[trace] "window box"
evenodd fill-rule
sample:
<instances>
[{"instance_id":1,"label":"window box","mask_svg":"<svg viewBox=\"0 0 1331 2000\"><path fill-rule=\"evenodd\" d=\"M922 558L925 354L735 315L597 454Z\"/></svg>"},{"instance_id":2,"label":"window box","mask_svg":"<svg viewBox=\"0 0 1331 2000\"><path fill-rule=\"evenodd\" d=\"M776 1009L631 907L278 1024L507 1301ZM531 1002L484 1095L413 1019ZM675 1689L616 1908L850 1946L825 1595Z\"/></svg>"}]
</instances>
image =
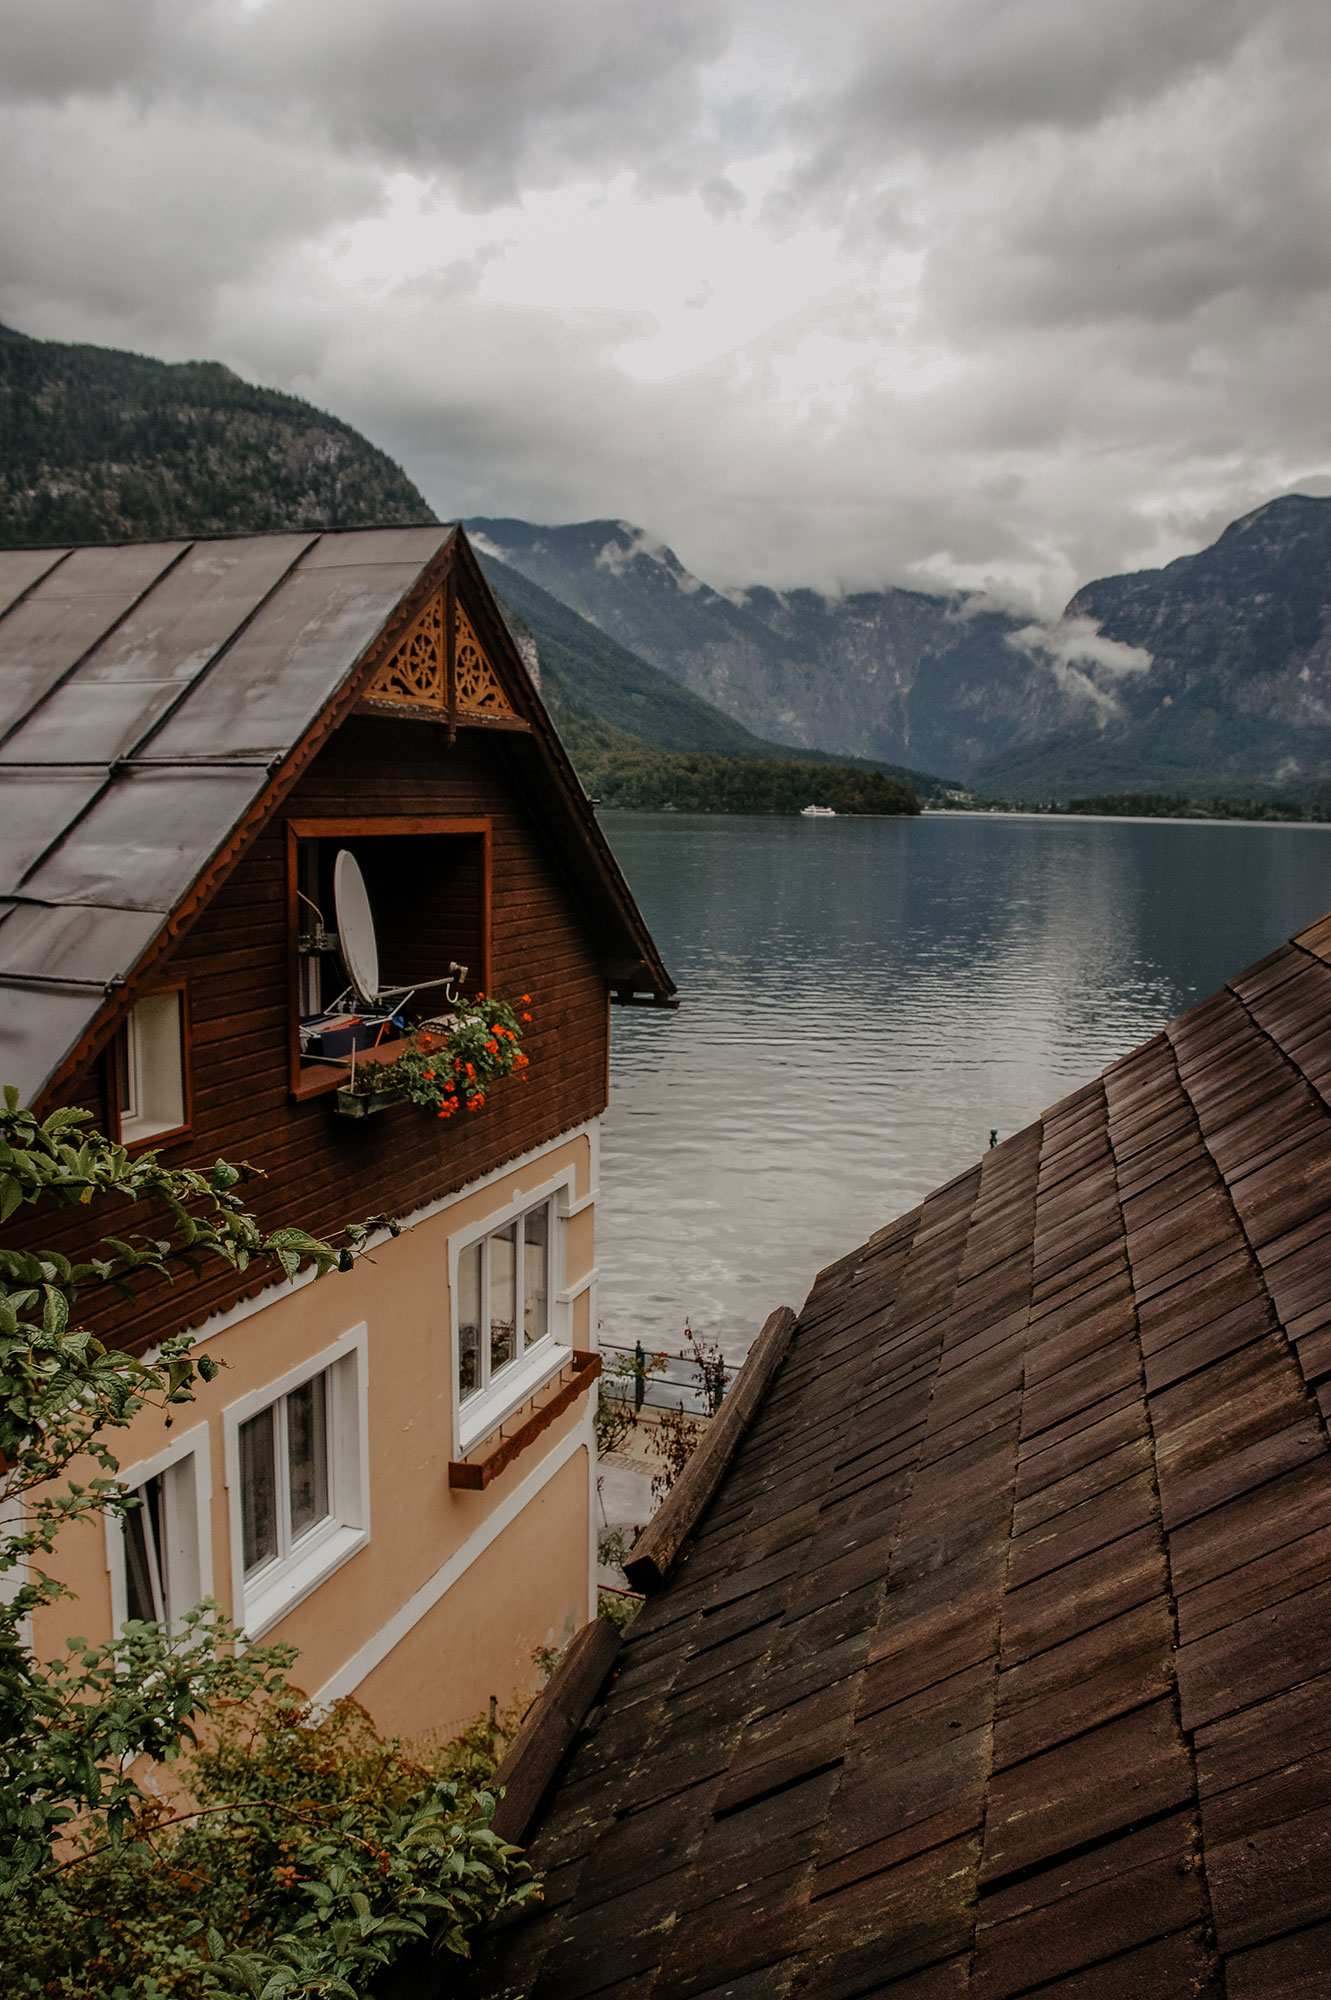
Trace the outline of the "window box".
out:
<instances>
[{"instance_id":1,"label":"window box","mask_svg":"<svg viewBox=\"0 0 1331 2000\"><path fill-rule=\"evenodd\" d=\"M459 1461L449 1462L449 1486L459 1490L483 1490L538 1439L541 1434L594 1383L601 1373L602 1361L600 1354L575 1351L557 1350L567 1356L557 1381L553 1380L531 1402L531 1409L517 1413L523 1418L510 1433L485 1440L486 1447Z\"/></svg>"},{"instance_id":2,"label":"window box","mask_svg":"<svg viewBox=\"0 0 1331 2000\"><path fill-rule=\"evenodd\" d=\"M349 1061L339 1073L349 1080L337 1089L335 1108L338 1115L354 1118L363 1118L401 1103L404 1099L390 1092L375 1093L356 1089L351 1082L352 1069ZM354 1069L359 1073L394 1061L409 1045L407 1037L397 1037L373 1048L357 1052Z\"/></svg>"}]
</instances>

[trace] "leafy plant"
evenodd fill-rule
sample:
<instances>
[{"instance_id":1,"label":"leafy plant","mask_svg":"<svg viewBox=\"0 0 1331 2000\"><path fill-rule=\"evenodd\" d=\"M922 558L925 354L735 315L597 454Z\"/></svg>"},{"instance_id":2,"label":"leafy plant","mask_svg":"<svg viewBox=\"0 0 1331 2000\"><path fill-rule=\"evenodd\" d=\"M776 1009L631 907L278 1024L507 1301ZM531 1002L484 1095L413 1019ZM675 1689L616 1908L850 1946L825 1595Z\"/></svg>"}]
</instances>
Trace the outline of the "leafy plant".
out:
<instances>
[{"instance_id":1,"label":"leafy plant","mask_svg":"<svg viewBox=\"0 0 1331 2000\"><path fill-rule=\"evenodd\" d=\"M626 1529L620 1528L611 1531L598 1541L598 1560L604 1565L623 1569L629 1558L631 1547L631 1538Z\"/></svg>"},{"instance_id":2,"label":"leafy plant","mask_svg":"<svg viewBox=\"0 0 1331 2000\"><path fill-rule=\"evenodd\" d=\"M528 1059L518 1046L531 1012L518 1012L507 1003L482 994L457 1003L446 1035L426 1029L413 1030L403 1053L390 1063L360 1065L353 1069L351 1088L374 1094L389 1094L432 1110L441 1118L447 1119L462 1109L474 1113L484 1106L488 1091L497 1080L528 1068ZM522 1009L529 1007L531 995L522 995Z\"/></svg>"},{"instance_id":3,"label":"leafy plant","mask_svg":"<svg viewBox=\"0 0 1331 2000\"><path fill-rule=\"evenodd\" d=\"M618 1450L636 1429L649 1378L665 1373L669 1358L663 1353L647 1354L638 1343L632 1354L620 1351L603 1360L602 1372L598 1380L598 1398L594 1421L599 1455Z\"/></svg>"},{"instance_id":4,"label":"leafy plant","mask_svg":"<svg viewBox=\"0 0 1331 2000\"><path fill-rule=\"evenodd\" d=\"M685 1415L681 1406L664 1411L658 1423L653 1426L648 1439L649 1450L661 1461L660 1468L653 1476L651 1486L653 1500L659 1502L668 1494L701 1440L702 1426L699 1421Z\"/></svg>"},{"instance_id":5,"label":"leafy plant","mask_svg":"<svg viewBox=\"0 0 1331 2000\"><path fill-rule=\"evenodd\" d=\"M719 1343L695 1334L687 1318L684 1330L686 1342L691 1344L692 1352L689 1357L699 1372L701 1390L707 1402L709 1414L714 1416L722 1403L731 1372Z\"/></svg>"},{"instance_id":6,"label":"leafy plant","mask_svg":"<svg viewBox=\"0 0 1331 2000\"><path fill-rule=\"evenodd\" d=\"M622 1628L627 1626L637 1614L645 1600L636 1593L602 1588L598 1593L598 1615L607 1619L612 1623Z\"/></svg>"},{"instance_id":7,"label":"leafy plant","mask_svg":"<svg viewBox=\"0 0 1331 2000\"><path fill-rule=\"evenodd\" d=\"M427 1760L411 1756L397 1740L384 1741L358 1704L346 1700L319 1718L290 1687L274 1686L258 1701L219 1712L214 1742L196 1752L184 1771L190 1797L174 1804L144 1798L121 1840L85 1839L78 1856L20 1908L0 1906L0 1961L11 1967L11 1991L71 2000L77 1995L149 1992L159 1995L356 1996L406 1946L431 1938L438 1949L465 1956L469 1932L497 1907L514 1907L538 1891L528 1872L491 1827L493 1754L479 1771L471 1737Z\"/></svg>"},{"instance_id":8,"label":"leafy plant","mask_svg":"<svg viewBox=\"0 0 1331 2000\"><path fill-rule=\"evenodd\" d=\"M598 1394L594 1417L594 1425L598 1457L616 1451L626 1442L636 1427L637 1419L632 1403L610 1394L603 1375L598 1381Z\"/></svg>"},{"instance_id":9,"label":"leafy plant","mask_svg":"<svg viewBox=\"0 0 1331 2000\"><path fill-rule=\"evenodd\" d=\"M144 1408L186 1403L217 1366L180 1334L143 1359L124 1353L74 1323L81 1294L110 1284L130 1296L138 1283L219 1258L240 1270L263 1261L292 1276L307 1262L319 1276L351 1266L382 1218L348 1226L338 1247L292 1227L264 1233L237 1193L249 1170L219 1161L210 1173L163 1167L152 1152L131 1156L93 1129L87 1112L66 1108L39 1123L7 1088L0 1117L0 1222L27 1208L121 1204L137 1226L100 1237L82 1262L51 1250L0 1249L0 1497L12 1526L0 1535L0 1573L11 1586L0 1601L0 1956L9 1992L52 1996L145 1993L355 1994L367 1968L390 1962L405 1938L431 1935L456 1952L479 1916L529 1892L516 1873L516 1857L490 1831L493 1798L474 1781L408 1767L396 1745L369 1744L367 1721L313 1718L284 1677L296 1658L290 1647L239 1647L239 1634L204 1603L174 1633L132 1620L113 1641L72 1640L56 1659L39 1658L31 1640L31 1615L70 1593L43 1565L68 1523L130 1508L107 1437ZM134 1773L144 1757L167 1766L193 1753L174 1805L143 1789ZM269 1848L287 1841L286 1855L265 1876ZM91 1459L95 1477L68 1478L78 1459ZM248 1733L243 1756L233 1748L238 1717ZM200 1750L203 1726L220 1733Z\"/></svg>"}]
</instances>

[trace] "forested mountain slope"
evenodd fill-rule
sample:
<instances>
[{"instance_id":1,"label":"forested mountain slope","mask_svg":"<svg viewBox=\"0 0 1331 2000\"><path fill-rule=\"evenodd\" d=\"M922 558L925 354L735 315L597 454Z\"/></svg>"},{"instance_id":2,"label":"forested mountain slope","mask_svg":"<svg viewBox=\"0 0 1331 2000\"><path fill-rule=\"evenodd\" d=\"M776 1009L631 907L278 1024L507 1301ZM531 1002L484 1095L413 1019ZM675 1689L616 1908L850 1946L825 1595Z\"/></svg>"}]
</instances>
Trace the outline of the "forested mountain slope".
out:
<instances>
[{"instance_id":1,"label":"forested mountain slope","mask_svg":"<svg viewBox=\"0 0 1331 2000\"><path fill-rule=\"evenodd\" d=\"M218 362L167 363L119 350L32 340L9 332L0 341L0 540L3 544L99 541L434 521L435 515L400 467L347 424L294 397L248 384Z\"/></svg>"}]
</instances>

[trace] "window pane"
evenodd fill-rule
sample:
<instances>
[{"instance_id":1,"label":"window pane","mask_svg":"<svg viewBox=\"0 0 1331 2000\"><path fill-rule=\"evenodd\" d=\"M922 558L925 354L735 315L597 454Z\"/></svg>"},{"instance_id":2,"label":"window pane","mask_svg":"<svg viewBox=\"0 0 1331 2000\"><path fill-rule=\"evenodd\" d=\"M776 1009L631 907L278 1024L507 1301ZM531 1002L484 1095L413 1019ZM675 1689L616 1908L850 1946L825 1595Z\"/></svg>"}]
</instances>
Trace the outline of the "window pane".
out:
<instances>
[{"instance_id":1,"label":"window pane","mask_svg":"<svg viewBox=\"0 0 1331 2000\"><path fill-rule=\"evenodd\" d=\"M490 1236L490 1367L492 1375L514 1358L516 1306L516 1223Z\"/></svg>"},{"instance_id":2,"label":"window pane","mask_svg":"<svg viewBox=\"0 0 1331 2000\"><path fill-rule=\"evenodd\" d=\"M285 1397L286 1410L291 1533L293 1540L328 1514L327 1394L326 1375L319 1375Z\"/></svg>"},{"instance_id":3,"label":"window pane","mask_svg":"<svg viewBox=\"0 0 1331 2000\"><path fill-rule=\"evenodd\" d=\"M529 1346L543 1338L548 1328L548 1259L549 1205L544 1205L524 1217L523 1304L525 1344Z\"/></svg>"},{"instance_id":4,"label":"window pane","mask_svg":"<svg viewBox=\"0 0 1331 2000\"><path fill-rule=\"evenodd\" d=\"M458 1267L458 1320L459 1336L458 1359L460 1397L464 1401L481 1389L481 1298L482 1244L478 1242L469 1246L460 1253Z\"/></svg>"},{"instance_id":5,"label":"window pane","mask_svg":"<svg viewBox=\"0 0 1331 2000\"><path fill-rule=\"evenodd\" d=\"M239 1439L242 1521L243 1565L246 1574L275 1557L279 1546L277 1540L274 1411L271 1406L240 1426Z\"/></svg>"},{"instance_id":6,"label":"window pane","mask_svg":"<svg viewBox=\"0 0 1331 2000\"><path fill-rule=\"evenodd\" d=\"M169 993L146 996L138 1002L126 1024L121 1113L121 1136L128 1142L175 1128L184 1123L184 1082L180 993Z\"/></svg>"},{"instance_id":7,"label":"window pane","mask_svg":"<svg viewBox=\"0 0 1331 2000\"><path fill-rule=\"evenodd\" d=\"M136 1490L141 1505L125 1517L127 1612L129 1618L148 1622L164 1620L166 1613L166 1591L162 1558L162 1481L158 1476Z\"/></svg>"}]
</instances>

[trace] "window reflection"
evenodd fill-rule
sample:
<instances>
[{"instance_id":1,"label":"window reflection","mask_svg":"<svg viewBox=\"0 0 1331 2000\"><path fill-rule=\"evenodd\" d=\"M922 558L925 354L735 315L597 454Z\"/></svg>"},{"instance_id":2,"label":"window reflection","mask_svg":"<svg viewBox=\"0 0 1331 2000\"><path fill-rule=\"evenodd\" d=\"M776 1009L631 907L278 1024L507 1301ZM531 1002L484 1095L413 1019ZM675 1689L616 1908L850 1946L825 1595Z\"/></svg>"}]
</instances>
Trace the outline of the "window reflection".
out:
<instances>
[{"instance_id":1,"label":"window reflection","mask_svg":"<svg viewBox=\"0 0 1331 2000\"><path fill-rule=\"evenodd\" d=\"M477 1242L464 1249L459 1257L458 1276L458 1312L459 1330L458 1363L460 1395L464 1401L482 1387L481 1355L482 1285L482 1244Z\"/></svg>"},{"instance_id":2,"label":"window reflection","mask_svg":"<svg viewBox=\"0 0 1331 2000\"><path fill-rule=\"evenodd\" d=\"M127 1614L129 1618L146 1622L165 1620L167 1600L164 1535L163 1483L160 1475L149 1480L137 1489L136 1496L141 1504L125 1516Z\"/></svg>"},{"instance_id":3,"label":"window reflection","mask_svg":"<svg viewBox=\"0 0 1331 2000\"><path fill-rule=\"evenodd\" d=\"M239 1443L242 1514L243 1565L246 1574L275 1557L278 1545L276 1488L274 1408L270 1406L240 1426Z\"/></svg>"},{"instance_id":4,"label":"window reflection","mask_svg":"<svg viewBox=\"0 0 1331 2000\"><path fill-rule=\"evenodd\" d=\"M321 1373L288 1395L286 1401L291 1536L297 1537L329 1514L327 1436L326 1380Z\"/></svg>"},{"instance_id":5,"label":"window reflection","mask_svg":"<svg viewBox=\"0 0 1331 2000\"><path fill-rule=\"evenodd\" d=\"M530 1212L523 1220L523 1316L525 1344L529 1346L543 1338L547 1330L548 1312L548 1207L544 1206Z\"/></svg>"},{"instance_id":6,"label":"window reflection","mask_svg":"<svg viewBox=\"0 0 1331 2000\"><path fill-rule=\"evenodd\" d=\"M490 1237L490 1368L491 1376L515 1357L517 1270L517 1224L511 1224Z\"/></svg>"}]
</instances>

